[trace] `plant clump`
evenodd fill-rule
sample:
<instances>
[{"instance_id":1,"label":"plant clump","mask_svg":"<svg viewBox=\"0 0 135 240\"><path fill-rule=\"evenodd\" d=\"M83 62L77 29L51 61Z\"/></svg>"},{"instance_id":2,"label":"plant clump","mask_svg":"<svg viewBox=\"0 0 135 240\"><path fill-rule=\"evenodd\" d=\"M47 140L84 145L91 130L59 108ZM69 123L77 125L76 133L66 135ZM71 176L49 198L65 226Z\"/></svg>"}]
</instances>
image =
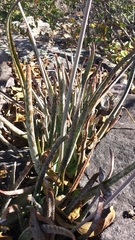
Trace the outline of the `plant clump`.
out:
<instances>
[{"instance_id":1,"label":"plant clump","mask_svg":"<svg viewBox=\"0 0 135 240\"><path fill-rule=\"evenodd\" d=\"M84 60L83 64L79 67L79 60L84 40L91 7L91 1L86 1L86 6L78 41L75 57L70 66L66 54L65 57L66 66L59 62L59 56L55 53L55 63L53 68L50 72L46 68L47 58L44 62L39 53L30 27L24 12L23 7L19 1L15 1L10 7L6 21L6 30L16 82L16 86L12 88L10 94L16 91L16 93L9 97L11 102L8 112L10 116L4 111L5 116L0 115L0 119L9 130L15 134L14 138L8 138L8 133L3 129L3 142L20 156L26 165L16 180L16 167L14 163L12 174L8 172L10 179L6 190L0 190L0 193L4 196L1 200L1 218L2 232L14 231L15 224L18 229L16 238L20 239L59 239L59 235L63 235L74 240L77 239L86 239L100 234L105 228L111 224L115 217L115 212L112 206L106 209L103 208L121 191L121 187L117 192L112 195L110 193L110 186L121 178L135 168L135 164L131 164L121 172L112 177L114 157L110 150L110 156L112 162L109 173L105 175L103 169L101 168L91 176L84 188L80 188L79 184L80 180L84 173L86 168L90 163L91 156L97 144L117 121L124 101L131 87L134 78L135 60L134 58L135 50L133 49L121 59L111 72L104 73L100 68L100 64L95 66L94 62L95 48L95 43L91 44L89 51L89 56ZM12 18L17 5L20 12L27 26L28 35L35 54L35 58L29 59L24 63L21 63L14 45L11 28ZM114 104L108 106L103 114L102 104L109 96L108 92L119 79L122 74L131 67L128 83L123 93ZM20 153L16 145L15 139L21 139L24 146L28 146L29 150L29 158L25 159ZM96 211L89 215L90 208L96 202ZM125 182L122 189L131 181L133 176ZM15 126L15 122L21 122L22 125ZM51 8L50 1L47 8ZM5 167L5 174L7 174Z\"/></svg>"}]
</instances>

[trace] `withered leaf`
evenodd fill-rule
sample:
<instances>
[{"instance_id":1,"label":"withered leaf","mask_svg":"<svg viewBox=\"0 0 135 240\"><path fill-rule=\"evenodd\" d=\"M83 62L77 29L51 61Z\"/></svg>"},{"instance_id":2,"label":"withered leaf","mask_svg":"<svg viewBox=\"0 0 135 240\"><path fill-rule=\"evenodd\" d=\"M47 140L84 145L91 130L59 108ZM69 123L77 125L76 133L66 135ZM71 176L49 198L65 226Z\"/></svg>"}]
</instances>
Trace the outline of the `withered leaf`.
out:
<instances>
[{"instance_id":1,"label":"withered leaf","mask_svg":"<svg viewBox=\"0 0 135 240\"><path fill-rule=\"evenodd\" d=\"M80 215L81 207L82 207L80 203L79 206L78 206L68 215L68 219L72 221L73 221L79 217Z\"/></svg>"},{"instance_id":2,"label":"withered leaf","mask_svg":"<svg viewBox=\"0 0 135 240\"><path fill-rule=\"evenodd\" d=\"M108 214L105 218L101 218L98 223L96 229L91 233L89 237L93 237L98 235L107 227L112 223L115 217L115 212L113 208L113 206L109 207L111 208L107 208L109 209L109 213ZM89 229L92 224L92 222L88 222L86 223L79 228L78 231L81 235L83 235L87 233Z\"/></svg>"}]
</instances>

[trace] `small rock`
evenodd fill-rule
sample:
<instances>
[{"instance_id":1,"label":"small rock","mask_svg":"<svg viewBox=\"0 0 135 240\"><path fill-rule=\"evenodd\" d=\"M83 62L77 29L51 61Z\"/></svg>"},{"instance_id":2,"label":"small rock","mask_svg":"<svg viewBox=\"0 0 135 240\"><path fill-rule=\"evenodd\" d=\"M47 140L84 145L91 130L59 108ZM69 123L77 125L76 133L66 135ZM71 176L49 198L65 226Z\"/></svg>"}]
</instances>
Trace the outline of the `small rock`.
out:
<instances>
[{"instance_id":1,"label":"small rock","mask_svg":"<svg viewBox=\"0 0 135 240\"><path fill-rule=\"evenodd\" d=\"M38 29L39 33L46 34L44 33L49 33L51 31L50 24L46 22L44 22L40 19L37 20Z\"/></svg>"}]
</instances>

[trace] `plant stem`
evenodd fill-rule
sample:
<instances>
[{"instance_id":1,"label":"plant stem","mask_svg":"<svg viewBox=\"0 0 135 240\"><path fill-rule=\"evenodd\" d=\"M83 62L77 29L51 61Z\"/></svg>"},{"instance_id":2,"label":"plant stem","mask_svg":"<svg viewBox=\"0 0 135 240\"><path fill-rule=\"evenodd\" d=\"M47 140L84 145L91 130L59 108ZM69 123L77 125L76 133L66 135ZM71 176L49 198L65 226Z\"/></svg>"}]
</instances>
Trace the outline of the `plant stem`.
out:
<instances>
[{"instance_id":1,"label":"plant stem","mask_svg":"<svg viewBox=\"0 0 135 240\"><path fill-rule=\"evenodd\" d=\"M67 95L66 100L65 108L64 110L62 122L61 135L62 136L64 136L66 132L66 123L68 111L69 104L72 91L73 85L75 78L78 65L81 51L83 42L86 29L88 19L91 6L92 0L88 0L86 4L85 10L84 17L82 25L81 30L77 47L76 55L75 60L71 74L69 86ZM63 143L60 148L60 155L58 164L59 168L64 154L64 143Z\"/></svg>"}]
</instances>

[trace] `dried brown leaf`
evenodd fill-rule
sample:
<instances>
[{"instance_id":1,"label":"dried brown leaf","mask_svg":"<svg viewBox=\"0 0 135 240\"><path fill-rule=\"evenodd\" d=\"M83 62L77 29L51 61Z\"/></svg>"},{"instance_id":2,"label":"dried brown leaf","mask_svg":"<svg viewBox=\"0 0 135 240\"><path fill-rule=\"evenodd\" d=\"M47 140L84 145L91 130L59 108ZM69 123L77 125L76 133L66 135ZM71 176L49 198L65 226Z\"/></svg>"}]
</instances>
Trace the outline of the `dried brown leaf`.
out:
<instances>
[{"instance_id":1,"label":"dried brown leaf","mask_svg":"<svg viewBox=\"0 0 135 240\"><path fill-rule=\"evenodd\" d=\"M102 191L99 197L99 200L96 212L94 218L90 227L88 231L87 230L86 238L88 238L91 234L94 230L95 232L95 230L99 224L98 224L101 218L101 213L102 215L104 201ZM99 178L102 182L102 176L103 178L102 174L102 170L99 175Z\"/></svg>"},{"instance_id":2,"label":"dried brown leaf","mask_svg":"<svg viewBox=\"0 0 135 240\"><path fill-rule=\"evenodd\" d=\"M68 216L68 219L72 221L74 221L76 219L80 217L80 213L82 205L83 204L80 204L77 206L76 207Z\"/></svg>"},{"instance_id":3,"label":"dried brown leaf","mask_svg":"<svg viewBox=\"0 0 135 240\"><path fill-rule=\"evenodd\" d=\"M89 237L97 236L98 235L107 227L112 223L115 217L115 212L113 208L113 206L112 206L106 210L110 210L109 211L108 215L104 218L101 218L98 223L96 229L91 233ZM88 222L86 223L79 228L78 231L81 235L83 235L87 233L92 224L92 222Z\"/></svg>"}]
</instances>

